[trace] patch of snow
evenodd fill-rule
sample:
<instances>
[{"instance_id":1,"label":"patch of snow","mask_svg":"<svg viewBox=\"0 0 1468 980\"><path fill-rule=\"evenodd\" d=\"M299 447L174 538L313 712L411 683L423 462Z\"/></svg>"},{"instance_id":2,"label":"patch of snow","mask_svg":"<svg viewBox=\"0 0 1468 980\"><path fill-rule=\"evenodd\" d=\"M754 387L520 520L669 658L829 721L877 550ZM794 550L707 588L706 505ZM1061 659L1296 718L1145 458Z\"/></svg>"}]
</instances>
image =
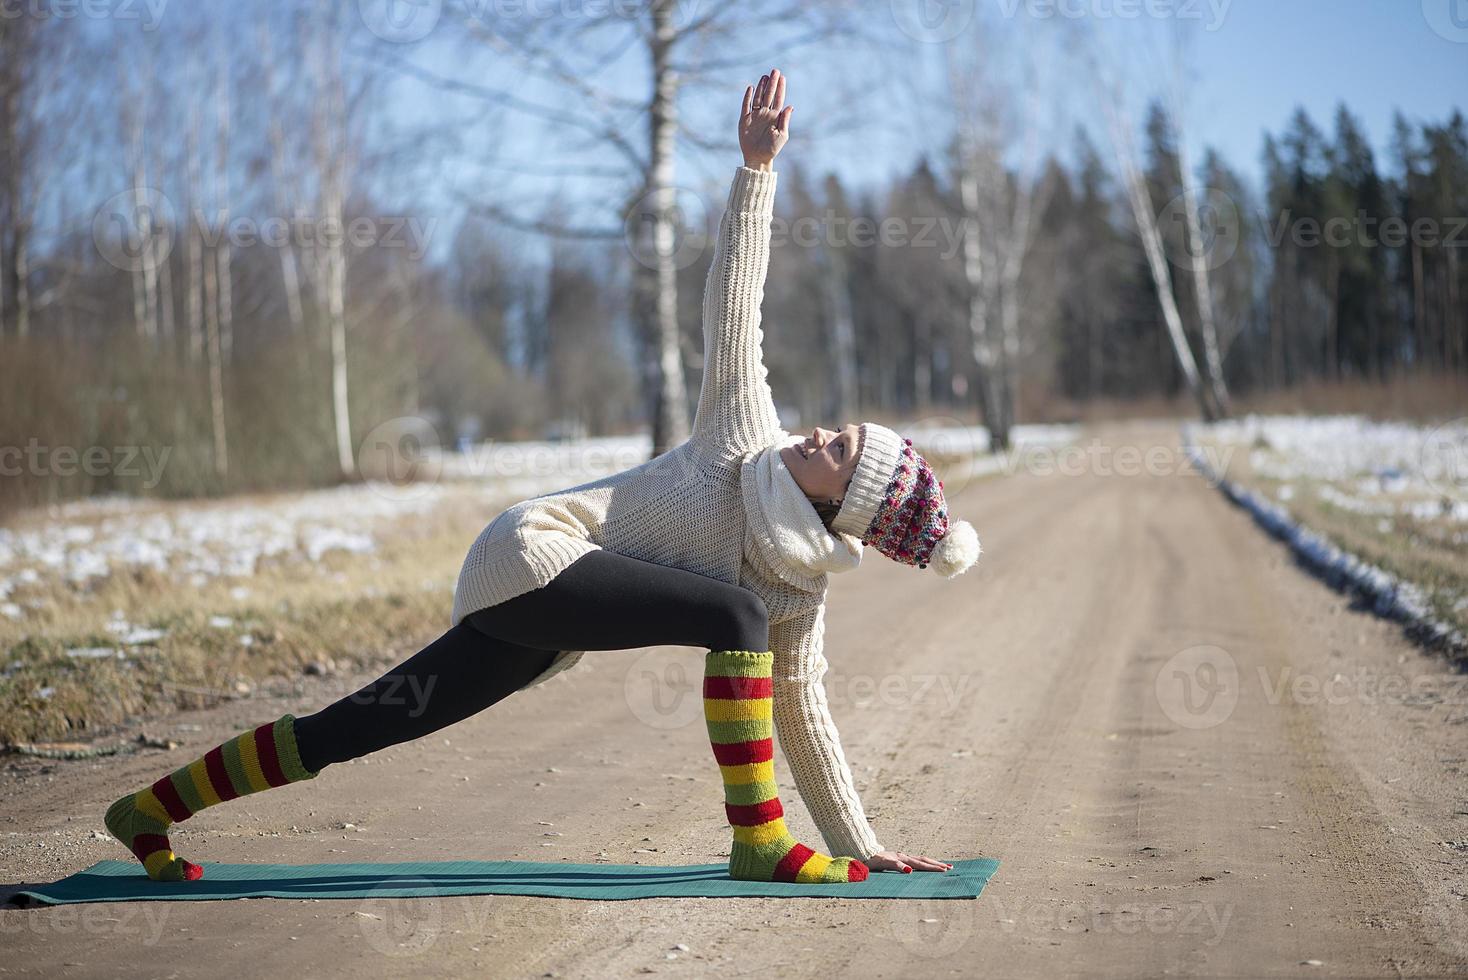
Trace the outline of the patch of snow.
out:
<instances>
[{"instance_id":1,"label":"patch of snow","mask_svg":"<svg viewBox=\"0 0 1468 980\"><path fill-rule=\"evenodd\" d=\"M1468 523L1468 486L1464 482L1468 452L1468 426L1463 423L1433 427L1401 422L1376 422L1361 416L1252 416L1196 427L1194 431L1214 443L1248 448L1251 468L1260 477L1286 482L1309 481L1325 484L1320 497L1335 506L1361 514Z\"/></svg>"},{"instance_id":2,"label":"patch of snow","mask_svg":"<svg viewBox=\"0 0 1468 980\"><path fill-rule=\"evenodd\" d=\"M86 648L72 648L65 651L68 657L79 659L95 659L124 658L125 654L121 650L110 647L90 647Z\"/></svg>"},{"instance_id":3,"label":"patch of snow","mask_svg":"<svg viewBox=\"0 0 1468 980\"><path fill-rule=\"evenodd\" d=\"M1286 543L1304 564L1330 585L1340 591L1365 597L1378 615L1405 623L1410 633L1431 645L1441 645L1457 651L1468 647L1468 640L1453 627L1434 618L1426 593L1421 587L1403 580L1337 547L1323 536L1298 523L1282 507L1216 473L1207 459L1198 449L1196 433L1190 430L1183 435L1194 466L1256 520L1265 530Z\"/></svg>"}]
</instances>

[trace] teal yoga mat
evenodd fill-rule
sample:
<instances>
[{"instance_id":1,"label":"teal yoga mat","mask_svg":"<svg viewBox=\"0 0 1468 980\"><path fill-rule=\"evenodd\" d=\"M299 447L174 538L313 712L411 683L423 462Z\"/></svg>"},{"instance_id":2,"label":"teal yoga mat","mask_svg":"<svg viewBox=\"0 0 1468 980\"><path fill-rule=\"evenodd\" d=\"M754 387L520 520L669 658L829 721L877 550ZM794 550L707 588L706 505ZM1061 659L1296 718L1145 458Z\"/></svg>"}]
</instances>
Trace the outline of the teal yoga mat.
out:
<instances>
[{"instance_id":1,"label":"teal yoga mat","mask_svg":"<svg viewBox=\"0 0 1468 980\"><path fill-rule=\"evenodd\" d=\"M954 862L954 869L944 873L874 873L865 882L832 886L737 881L728 878L725 864L663 866L484 861L288 865L268 864L205 864L205 877L200 881L171 883L149 881L135 861L103 861L65 879L16 893L45 904L161 900L193 901L267 897L292 899L319 898L350 899L466 895L521 895L600 900L620 900L671 897L809 897L859 899L976 899L999 866L997 860L982 858Z\"/></svg>"}]
</instances>

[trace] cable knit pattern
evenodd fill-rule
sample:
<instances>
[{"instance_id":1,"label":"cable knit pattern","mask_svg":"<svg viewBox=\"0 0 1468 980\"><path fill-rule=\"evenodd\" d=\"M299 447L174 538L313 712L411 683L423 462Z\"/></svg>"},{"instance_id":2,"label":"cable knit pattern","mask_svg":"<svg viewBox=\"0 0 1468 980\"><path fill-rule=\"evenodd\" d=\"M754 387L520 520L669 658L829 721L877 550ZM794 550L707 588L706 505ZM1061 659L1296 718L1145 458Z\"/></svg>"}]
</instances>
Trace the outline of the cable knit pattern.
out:
<instances>
[{"instance_id":1,"label":"cable knit pattern","mask_svg":"<svg viewBox=\"0 0 1468 980\"><path fill-rule=\"evenodd\" d=\"M584 485L518 503L496 518L478 537L464 561L455 591L452 621L543 586L582 555L599 548L741 585L761 596L770 612L776 730L801 794L832 855L865 858L882 849L865 816L828 709L822 680L827 665L822 652L826 575L790 576L788 556L770 553L774 536L750 534L743 481L791 437L779 424L763 363L760 312L768 263L776 174L740 167L736 173L720 225L704 297L705 372L691 437L687 442L635 468ZM564 650L533 685L571 667L583 654ZM817 522L813 508L799 519Z\"/></svg>"}]
</instances>

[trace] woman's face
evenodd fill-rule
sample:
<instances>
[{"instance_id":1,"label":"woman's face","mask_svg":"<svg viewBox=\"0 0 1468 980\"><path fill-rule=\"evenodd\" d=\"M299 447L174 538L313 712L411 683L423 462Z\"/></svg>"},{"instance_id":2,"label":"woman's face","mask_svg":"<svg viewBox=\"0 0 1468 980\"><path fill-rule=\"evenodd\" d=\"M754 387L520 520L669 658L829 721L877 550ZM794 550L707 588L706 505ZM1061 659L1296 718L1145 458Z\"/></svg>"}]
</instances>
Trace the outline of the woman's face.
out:
<instances>
[{"instance_id":1,"label":"woman's face","mask_svg":"<svg viewBox=\"0 0 1468 980\"><path fill-rule=\"evenodd\" d=\"M860 452L860 430L856 424L848 424L836 431L816 427L802 443L785 447L781 451L781 458L804 493L812 500L837 501L842 499L856 467Z\"/></svg>"}]
</instances>

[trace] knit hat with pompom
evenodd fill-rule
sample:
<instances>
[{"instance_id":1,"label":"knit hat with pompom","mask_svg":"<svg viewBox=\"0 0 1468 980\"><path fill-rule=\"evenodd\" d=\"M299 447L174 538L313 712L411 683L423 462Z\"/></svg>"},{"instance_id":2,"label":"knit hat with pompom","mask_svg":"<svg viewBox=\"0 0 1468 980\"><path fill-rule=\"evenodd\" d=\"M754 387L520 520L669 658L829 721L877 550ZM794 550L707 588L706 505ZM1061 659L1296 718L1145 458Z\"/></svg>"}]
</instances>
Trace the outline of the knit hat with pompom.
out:
<instances>
[{"instance_id":1,"label":"knit hat with pompom","mask_svg":"<svg viewBox=\"0 0 1468 980\"><path fill-rule=\"evenodd\" d=\"M931 566L947 579L970 569L982 551L974 528L964 520L950 521L942 486L926 460L912 448L911 441L880 424L861 424L861 452L853 477L831 529L855 536L892 560L925 568Z\"/></svg>"}]
</instances>

